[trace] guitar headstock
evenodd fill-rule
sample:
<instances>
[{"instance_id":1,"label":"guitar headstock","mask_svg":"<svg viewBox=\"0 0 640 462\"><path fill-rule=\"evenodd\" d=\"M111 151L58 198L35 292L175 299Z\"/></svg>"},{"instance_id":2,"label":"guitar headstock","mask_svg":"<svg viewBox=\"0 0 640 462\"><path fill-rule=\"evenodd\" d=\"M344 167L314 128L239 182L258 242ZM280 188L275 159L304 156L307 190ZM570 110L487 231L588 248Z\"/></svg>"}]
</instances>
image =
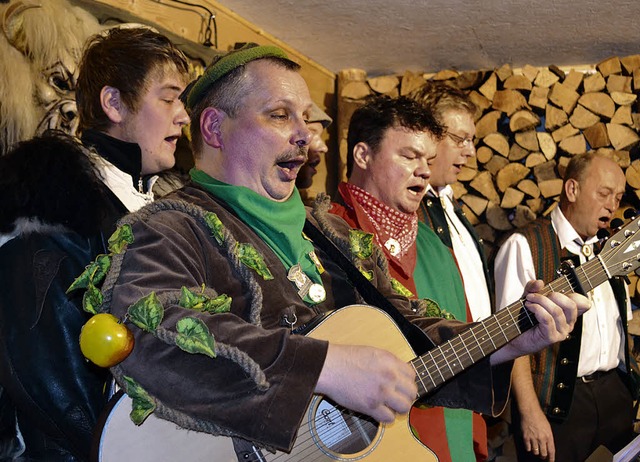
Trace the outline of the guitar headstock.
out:
<instances>
[{"instance_id":1,"label":"guitar headstock","mask_svg":"<svg viewBox=\"0 0 640 462\"><path fill-rule=\"evenodd\" d=\"M601 252L599 253L599 257L609 273L610 277L627 275L640 267L640 216L636 216L618 229L615 233L604 242Z\"/></svg>"}]
</instances>

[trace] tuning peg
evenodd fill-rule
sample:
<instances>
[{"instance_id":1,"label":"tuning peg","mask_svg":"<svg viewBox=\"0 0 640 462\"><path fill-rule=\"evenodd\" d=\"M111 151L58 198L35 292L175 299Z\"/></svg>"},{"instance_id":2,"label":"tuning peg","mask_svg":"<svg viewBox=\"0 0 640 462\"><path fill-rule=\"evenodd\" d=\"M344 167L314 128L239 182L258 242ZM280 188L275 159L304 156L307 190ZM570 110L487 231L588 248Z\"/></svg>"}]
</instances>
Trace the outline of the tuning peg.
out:
<instances>
[{"instance_id":1,"label":"tuning peg","mask_svg":"<svg viewBox=\"0 0 640 462\"><path fill-rule=\"evenodd\" d=\"M598 240L602 240L607 238L610 236L610 232L605 228L600 228L598 231L596 237L597 235Z\"/></svg>"},{"instance_id":2,"label":"tuning peg","mask_svg":"<svg viewBox=\"0 0 640 462\"><path fill-rule=\"evenodd\" d=\"M638 212L634 209L630 207L629 206L623 213L623 215L625 219L629 219L633 218L638 215Z\"/></svg>"},{"instance_id":3,"label":"tuning peg","mask_svg":"<svg viewBox=\"0 0 640 462\"><path fill-rule=\"evenodd\" d=\"M612 229L616 229L620 227L624 224L624 221L622 219L618 218L614 218L610 223L610 228Z\"/></svg>"}]
</instances>

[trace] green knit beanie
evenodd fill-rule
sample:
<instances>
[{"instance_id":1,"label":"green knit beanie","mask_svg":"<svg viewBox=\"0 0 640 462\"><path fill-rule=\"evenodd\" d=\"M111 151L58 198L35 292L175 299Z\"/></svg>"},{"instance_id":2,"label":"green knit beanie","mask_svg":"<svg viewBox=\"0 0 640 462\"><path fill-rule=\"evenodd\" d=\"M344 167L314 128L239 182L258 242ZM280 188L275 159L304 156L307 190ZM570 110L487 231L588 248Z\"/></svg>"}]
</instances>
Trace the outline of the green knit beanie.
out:
<instances>
[{"instance_id":1,"label":"green knit beanie","mask_svg":"<svg viewBox=\"0 0 640 462\"><path fill-rule=\"evenodd\" d=\"M243 46L220 56L216 56L211 63L205 70L202 76L193 83L188 90L186 101L186 105L187 109L192 110L195 106L205 95L208 89L217 81L235 69L254 60L269 57L288 59L287 53L275 46L260 46L255 43L248 43Z\"/></svg>"}]
</instances>

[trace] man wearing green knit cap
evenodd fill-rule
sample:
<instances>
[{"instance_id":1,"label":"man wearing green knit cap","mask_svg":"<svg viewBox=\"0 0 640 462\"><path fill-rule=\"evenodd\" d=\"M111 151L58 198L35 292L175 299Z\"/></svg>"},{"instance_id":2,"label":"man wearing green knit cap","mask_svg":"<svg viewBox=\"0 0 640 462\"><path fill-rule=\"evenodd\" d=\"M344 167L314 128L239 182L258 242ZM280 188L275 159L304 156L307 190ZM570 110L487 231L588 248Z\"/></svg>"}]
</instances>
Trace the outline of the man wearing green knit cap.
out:
<instances>
[{"instance_id":1,"label":"man wearing green knit cap","mask_svg":"<svg viewBox=\"0 0 640 462\"><path fill-rule=\"evenodd\" d=\"M368 315L335 323L345 329L343 336L301 335L301 329L320 314L364 300L362 295L341 267L317 241L326 235L409 321L424 330L435 344L468 328L461 323L418 315L423 306L394 293L381 252L363 234L351 233L344 221L328 213L329 201L318 200L314 209L305 209L295 186L296 177L306 158L311 134L307 126L312 102L298 65L277 48L249 45L216 59L185 96L192 117L191 132L195 164L189 185L121 222L131 226L132 238L123 254L116 255L102 289L107 310L122 320L132 304L136 311L151 309L160 323L142 329L127 321L136 341L132 355L111 370L119 383L128 393L152 398L157 416L179 423L183 427L243 439L269 461L267 448L298 453L301 461L323 458L321 445L341 454L365 451L378 454L378 460L417 460L431 453L412 438L405 415L417 396L416 369L391 348L376 346L388 334L367 325ZM491 412L501 409L508 395L510 362L502 363L566 337L575 319L578 307L587 308L586 298L556 294L546 297L530 291L527 304L541 324L439 389L430 401ZM371 439L363 442L347 416L325 400L307 410L315 394L325 395L339 404L388 424L384 432L368 434ZM318 417L315 444L308 434L295 439L299 426ZM378 439L397 430L406 439L391 449ZM364 328L367 341L350 337Z\"/></svg>"}]
</instances>

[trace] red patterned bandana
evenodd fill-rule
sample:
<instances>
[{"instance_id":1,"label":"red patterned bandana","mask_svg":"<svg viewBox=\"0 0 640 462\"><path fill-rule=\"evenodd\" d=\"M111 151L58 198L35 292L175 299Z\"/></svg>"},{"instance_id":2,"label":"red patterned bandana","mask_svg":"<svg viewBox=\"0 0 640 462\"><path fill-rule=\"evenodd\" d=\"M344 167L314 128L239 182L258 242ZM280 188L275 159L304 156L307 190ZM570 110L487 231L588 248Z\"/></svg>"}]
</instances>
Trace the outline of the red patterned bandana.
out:
<instances>
[{"instance_id":1,"label":"red patterned bandana","mask_svg":"<svg viewBox=\"0 0 640 462\"><path fill-rule=\"evenodd\" d=\"M356 203L368 219L375 230L375 235L378 245L385 249L390 256L401 261L412 249L416 239L418 227L417 213L404 213L396 210L386 205L361 188L349 183L341 183L340 188L344 185L352 201ZM347 207L354 208L354 204L345 202Z\"/></svg>"}]
</instances>

